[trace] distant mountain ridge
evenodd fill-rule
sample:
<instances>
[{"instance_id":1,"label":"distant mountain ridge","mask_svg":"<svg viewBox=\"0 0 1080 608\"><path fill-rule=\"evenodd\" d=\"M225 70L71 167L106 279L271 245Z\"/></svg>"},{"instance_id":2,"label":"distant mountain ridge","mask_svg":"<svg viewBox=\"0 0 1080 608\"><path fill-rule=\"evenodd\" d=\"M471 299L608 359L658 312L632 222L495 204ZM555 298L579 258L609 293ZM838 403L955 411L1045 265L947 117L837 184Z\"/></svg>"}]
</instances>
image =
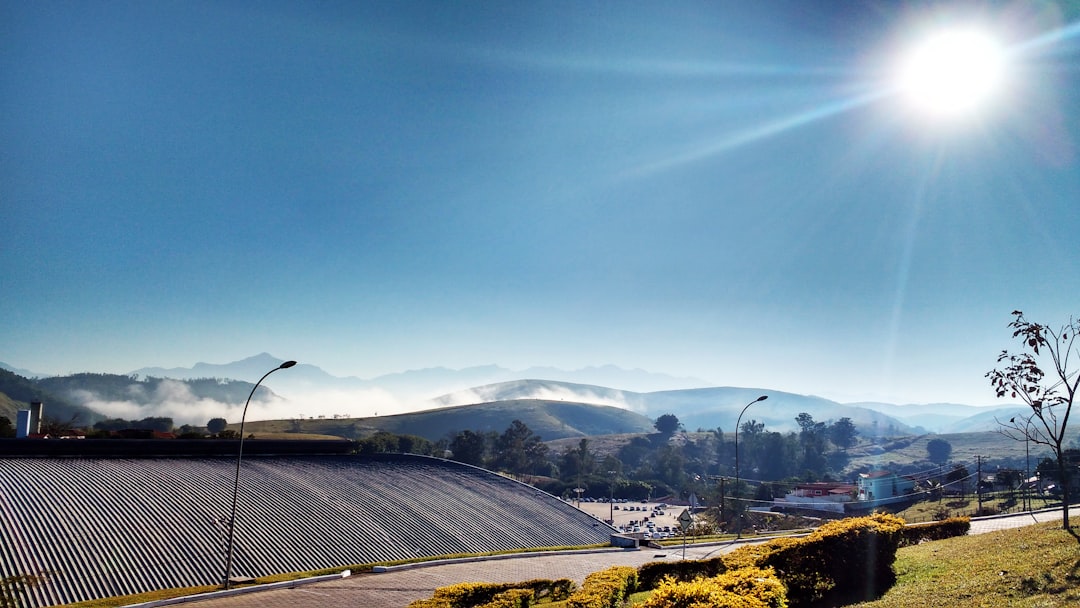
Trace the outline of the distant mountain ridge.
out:
<instances>
[{"instance_id":1,"label":"distant mountain ridge","mask_svg":"<svg viewBox=\"0 0 1080 608\"><path fill-rule=\"evenodd\" d=\"M427 368L383 375L370 379L363 379L353 376L341 377L333 376L316 366L301 361L286 374L274 376L275 390L285 395L294 390L307 390L314 387L348 389L381 388L409 400L429 400L445 394L477 386L521 379L543 378L555 381L628 386L640 392L710 386L708 382L697 378L672 376L638 369L628 370L611 365L584 368L571 371L548 367L537 367L516 371L494 365L476 366L456 370L443 367ZM283 361L267 353L262 354L226 364L196 363L192 368L171 368L147 367L130 372L137 375L183 379L215 377L255 382L268 370Z\"/></svg>"},{"instance_id":2,"label":"distant mountain ridge","mask_svg":"<svg viewBox=\"0 0 1080 608\"><path fill-rule=\"evenodd\" d=\"M677 415L685 428L733 431L740 410L759 395L768 395L769 399L748 409L743 419L764 422L769 430L785 431L796 430L794 419L801 412L810 413L818 423L848 417L866 434L940 433L986 431L998 427L994 418L1005 419L1026 411L1022 405L1013 404L997 407L979 407L958 404L900 405L881 403L839 403L823 398L758 388L710 386L702 380L607 366L568 371L551 368L532 368L518 372L494 365L470 367L460 370L432 368L389 374L368 380L331 375L315 365L301 362L286 373L275 374L267 383L273 392L286 399L320 390L379 389L407 403L410 412L460 405L529 400L581 403L622 408L650 418L669 413ZM197 363L190 368L145 367L130 373L133 377L189 380L213 378L253 383L283 361L267 353L224 364ZM621 389L578 379L590 378L624 379L627 384Z\"/></svg>"},{"instance_id":3,"label":"distant mountain ridge","mask_svg":"<svg viewBox=\"0 0 1080 608\"><path fill-rule=\"evenodd\" d=\"M595 386L555 382L547 380L522 380L483 386L440 397L435 402L444 405L457 405L482 401L503 401L521 399L556 399L621 407L654 419L665 414L675 414L687 430L719 428L727 432L734 431L740 411L763 394L768 399L747 409L743 422L754 420L765 423L767 430L786 432L797 430L795 419L802 412L810 413L818 423L834 421L844 417L850 418L864 435L881 435L921 434L927 431L873 410L840 404L822 398L754 388L718 387L639 393Z\"/></svg>"}]
</instances>

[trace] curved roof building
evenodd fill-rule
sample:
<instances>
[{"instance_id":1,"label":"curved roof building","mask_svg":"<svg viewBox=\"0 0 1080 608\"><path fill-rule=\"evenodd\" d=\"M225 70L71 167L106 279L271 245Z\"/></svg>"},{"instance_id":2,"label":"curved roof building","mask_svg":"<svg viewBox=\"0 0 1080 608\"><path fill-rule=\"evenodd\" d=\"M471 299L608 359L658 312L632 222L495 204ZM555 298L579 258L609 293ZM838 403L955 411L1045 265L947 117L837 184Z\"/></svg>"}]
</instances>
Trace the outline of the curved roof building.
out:
<instances>
[{"instance_id":1,"label":"curved roof building","mask_svg":"<svg viewBox=\"0 0 1080 608\"><path fill-rule=\"evenodd\" d=\"M413 455L245 456L238 499L232 575L247 577L452 554L489 552L522 548L608 543L613 529L559 499L497 474L451 461ZM40 607L175 587L221 584L224 577L236 458L209 457L117 458L0 458L0 571L5 576L49 572L45 583L27 590L26 606Z\"/></svg>"}]
</instances>

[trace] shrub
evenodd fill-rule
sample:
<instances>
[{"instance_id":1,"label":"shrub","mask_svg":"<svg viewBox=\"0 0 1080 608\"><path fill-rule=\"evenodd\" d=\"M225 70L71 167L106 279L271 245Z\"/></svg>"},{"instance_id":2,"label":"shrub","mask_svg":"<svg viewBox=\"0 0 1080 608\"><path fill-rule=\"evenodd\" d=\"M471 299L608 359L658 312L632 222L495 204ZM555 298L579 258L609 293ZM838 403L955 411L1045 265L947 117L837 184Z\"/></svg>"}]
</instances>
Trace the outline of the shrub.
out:
<instances>
[{"instance_id":1,"label":"shrub","mask_svg":"<svg viewBox=\"0 0 1080 608\"><path fill-rule=\"evenodd\" d=\"M643 608L695 608L707 606L711 608L787 608L785 586L779 581L771 570L749 567L715 576L687 582L679 582L669 578L661 582L647 601L643 604Z\"/></svg>"},{"instance_id":2,"label":"shrub","mask_svg":"<svg viewBox=\"0 0 1080 608\"><path fill-rule=\"evenodd\" d=\"M788 606L786 588L771 569L749 568L745 568L727 572L713 578L720 587L745 597L753 597L761 601L769 608L784 608Z\"/></svg>"},{"instance_id":3,"label":"shrub","mask_svg":"<svg viewBox=\"0 0 1080 608\"><path fill-rule=\"evenodd\" d=\"M876 514L868 517L852 518L827 523L803 539L779 539L760 545L743 547L726 556L725 562L730 570L751 566L763 568L772 567L788 589L788 600L794 608L835 604L839 602L875 598L889 588L896 581L892 568L904 523L900 518L885 514Z\"/></svg>"},{"instance_id":4,"label":"shrub","mask_svg":"<svg viewBox=\"0 0 1080 608\"><path fill-rule=\"evenodd\" d=\"M670 578L676 581L689 581L699 578L714 577L727 571L723 556L704 560L685 560L674 562L652 562L642 565L638 570L638 585L640 589L655 589L665 578Z\"/></svg>"},{"instance_id":5,"label":"shrub","mask_svg":"<svg viewBox=\"0 0 1080 608\"><path fill-rule=\"evenodd\" d=\"M631 567L623 566L617 566L590 574L585 579L581 588L570 596L567 601L567 608L616 608L637 588L637 570Z\"/></svg>"},{"instance_id":6,"label":"shrub","mask_svg":"<svg viewBox=\"0 0 1080 608\"><path fill-rule=\"evenodd\" d=\"M533 601L548 595L554 600L566 599L574 587L574 582L569 579L548 580L543 578L516 583L463 583L437 588L432 598L411 602L408 608L499 608L524 607L531 605Z\"/></svg>"},{"instance_id":7,"label":"shrub","mask_svg":"<svg viewBox=\"0 0 1080 608\"><path fill-rule=\"evenodd\" d=\"M513 588L516 585L504 583L462 583L436 589L432 600L443 600L448 608L470 608L490 602L498 594Z\"/></svg>"},{"instance_id":8,"label":"shrub","mask_svg":"<svg viewBox=\"0 0 1080 608\"><path fill-rule=\"evenodd\" d=\"M970 519L966 517L953 517L943 520L930 523L907 526L901 532L900 546L907 546L919 544L920 542L938 540L966 535L970 529Z\"/></svg>"},{"instance_id":9,"label":"shrub","mask_svg":"<svg viewBox=\"0 0 1080 608\"><path fill-rule=\"evenodd\" d=\"M530 608L533 598L533 591L529 589L519 588L511 589L495 595L491 601L477 608Z\"/></svg>"}]
</instances>

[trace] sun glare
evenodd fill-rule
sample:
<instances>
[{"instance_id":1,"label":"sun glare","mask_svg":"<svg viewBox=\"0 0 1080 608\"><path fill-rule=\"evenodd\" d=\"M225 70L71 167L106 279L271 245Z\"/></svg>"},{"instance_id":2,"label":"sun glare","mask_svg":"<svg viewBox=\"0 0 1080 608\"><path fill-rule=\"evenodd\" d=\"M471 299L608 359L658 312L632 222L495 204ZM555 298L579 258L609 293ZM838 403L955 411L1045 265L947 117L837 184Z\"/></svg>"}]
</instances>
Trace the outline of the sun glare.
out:
<instances>
[{"instance_id":1,"label":"sun glare","mask_svg":"<svg viewBox=\"0 0 1080 608\"><path fill-rule=\"evenodd\" d=\"M928 38L911 50L901 63L897 84L902 95L918 110L932 117L951 118L964 117L988 104L1001 89L1005 70L1004 54L1000 45L989 33L975 29L944 30Z\"/></svg>"}]
</instances>

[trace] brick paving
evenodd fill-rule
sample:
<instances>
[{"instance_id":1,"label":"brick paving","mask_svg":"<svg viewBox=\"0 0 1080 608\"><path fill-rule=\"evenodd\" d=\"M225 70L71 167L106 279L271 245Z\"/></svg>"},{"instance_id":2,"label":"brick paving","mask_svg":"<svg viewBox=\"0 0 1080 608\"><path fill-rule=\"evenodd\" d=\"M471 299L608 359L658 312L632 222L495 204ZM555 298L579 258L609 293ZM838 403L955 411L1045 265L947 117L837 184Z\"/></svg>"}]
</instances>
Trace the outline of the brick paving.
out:
<instances>
[{"instance_id":1,"label":"brick paving","mask_svg":"<svg viewBox=\"0 0 1080 608\"><path fill-rule=\"evenodd\" d=\"M436 588L462 582L515 582L539 578L549 579L568 578L580 584L587 574L616 565L639 566L651 561L682 559L683 551L681 546L662 549L608 549L591 552L546 553L470 561L466 563L439 563L378 573L368 573L331 581L225 597L201 600L192 603L199 608L294 608L310 606L324 606L330 608L403 608L414 600L431 597ZM1033 513L973 520L971 534L977 534L1029 525L1037 521L1056 521L1060 519L1060 509ZM687 546L686 559L700 559L731 551L739 545L729 542L719 544ZM1069 516L1080 517L1080 510L1074 507Z\"/></svg>"}]
</instances>

